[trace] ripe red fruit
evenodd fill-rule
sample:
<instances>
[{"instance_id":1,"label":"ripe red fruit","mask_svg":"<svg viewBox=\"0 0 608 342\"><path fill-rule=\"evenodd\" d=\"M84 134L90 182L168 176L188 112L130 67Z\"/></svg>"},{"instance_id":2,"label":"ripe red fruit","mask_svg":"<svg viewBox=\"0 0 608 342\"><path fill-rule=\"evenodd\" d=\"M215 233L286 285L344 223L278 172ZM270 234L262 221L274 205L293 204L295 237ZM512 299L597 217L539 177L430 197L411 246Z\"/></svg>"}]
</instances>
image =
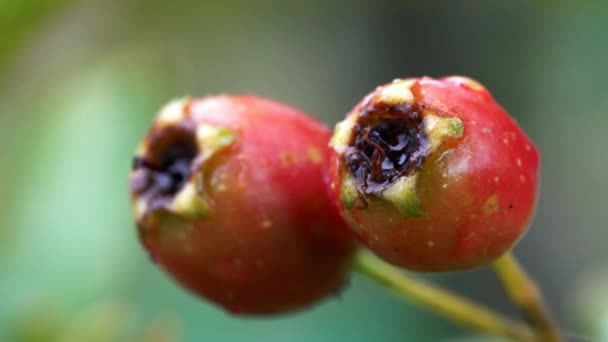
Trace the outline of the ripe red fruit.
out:
<instances>
[{"instance_id":1,"label":"ripe red fruit","mask_svg":"<svg viewBox=\"0 0 608 342\"><path fill-rule=\"evenodd\" d=\"M389 262L408 269L420 271L444 271L470 268L488 263L508 250L524 233L533 215L536 199L539 165L539 155L534 145L485 88L476 81L463 77L425 78L398 80L378 88L362 100L336 128L331 144L336 152L330 165L333 193L344 217L348 220L355 235L374 252Z\"/></svg>"},{"instance_id":2,"label":"ripe red fruit","mask_svg":"<svg viewBox=\"0 0 608 342\"><path fill-rule=\"evenodd\" d=\"M284 312L304 307L340 290L349 276L353 244L346 227L327 191L328 176L326 167L331 149L327 146L331 133L324 125L293 108L255 96L220 96L172 102L161 111L138 151L130 181L140 240L158 265L188 289L236 314L264 314Z\"/></svg>"}]
</instances>

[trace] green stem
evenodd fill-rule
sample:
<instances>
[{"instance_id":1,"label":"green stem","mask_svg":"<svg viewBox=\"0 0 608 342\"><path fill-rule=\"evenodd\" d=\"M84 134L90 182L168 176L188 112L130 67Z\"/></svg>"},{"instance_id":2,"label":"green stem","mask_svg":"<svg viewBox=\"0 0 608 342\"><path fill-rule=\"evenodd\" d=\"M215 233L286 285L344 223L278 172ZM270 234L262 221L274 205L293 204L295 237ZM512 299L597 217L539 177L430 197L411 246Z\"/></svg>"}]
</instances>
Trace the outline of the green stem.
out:
<instances>
[{"instance_id":1,"label":"green stem","mask_svg":"<svg viewBox=\"0 0 608 342\"><path fill-rule=\"evenodd\" d=\"M538 335L539 340L543 341L552 342L561 341L559 331L544 303L541 293L535 283L524 270L513 254L509 252L502 256L493 263L493 268L510 298L521 310L525 318L535 329Z\"/></svg>"},{"instance_id":2,"label":"green stem","mask_svg":"<svg viewBox=\"0 0 608 342\"><path fill-rule=\"evenodd\" d=\"M441 315L454 322L467 327L487 334L509 338L518 341L534 341L534 334L529 328L519 323L511 321L492 311L466 299L410 275L380 259L367 250L360 249L355 258L355 270L362 274L395 291L403 298L429 308L436 313Z\"/></svg>"}]
</instances>

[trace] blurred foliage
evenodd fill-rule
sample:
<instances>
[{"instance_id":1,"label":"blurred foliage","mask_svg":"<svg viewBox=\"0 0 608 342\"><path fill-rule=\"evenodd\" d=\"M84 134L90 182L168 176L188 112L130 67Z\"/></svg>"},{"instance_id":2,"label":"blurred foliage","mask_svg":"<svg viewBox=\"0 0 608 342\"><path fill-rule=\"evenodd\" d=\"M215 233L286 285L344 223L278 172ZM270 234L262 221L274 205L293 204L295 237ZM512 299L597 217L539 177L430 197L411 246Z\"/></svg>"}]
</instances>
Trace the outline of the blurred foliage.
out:
<instances>
[{"instance_id":1,"label":"blurred foliage","mask_svg":"<svg viewBox=\"0 0 608 342\"><path fill-rule=\"evenodd\" d=\"M343 294L307 311L280 318L243 320L231 317L178 288L148 261L135 238L125 182L133 150L157 109L172 97L225 92L256 92L302 108L332 125L371 88L399 76L465 74L481 80L517 119L537 143L543 153L543 182L538 214L532 230L516 249L522 260L541 283L563 326L573 335L608 340L608 301L604 301L606 278L586 275L600 273L597 263L608 258L606 221L608 123L605 78L608 73L608 44L604 43L608 27L606 2L497 1L439 2L363 1L311 2L243 1L146 1L88 0L0 1L0 208L0 341L198 341L203 340L242 341L399 341L471 340L467 333L416 307L404 305L389 293L357 277ZM491 273L481 270L461 274L433 275L432 279L514 315Z\"/></svg>"},{"instance_id":2,"label":"blurred foliage","mask_svg":"<svg viewBox=\"0 0 608 342\"><path fill-rule=\"evenodd\" d=\"M41 1L4 1L0 2L0 64L1 66L9 54L19 46L19 44L27 40L28 34L32 34L39 26L43 24L48 17L61 8L63 4L67 2L66 0L45 0Z\"/></svg>"}]
</instances>

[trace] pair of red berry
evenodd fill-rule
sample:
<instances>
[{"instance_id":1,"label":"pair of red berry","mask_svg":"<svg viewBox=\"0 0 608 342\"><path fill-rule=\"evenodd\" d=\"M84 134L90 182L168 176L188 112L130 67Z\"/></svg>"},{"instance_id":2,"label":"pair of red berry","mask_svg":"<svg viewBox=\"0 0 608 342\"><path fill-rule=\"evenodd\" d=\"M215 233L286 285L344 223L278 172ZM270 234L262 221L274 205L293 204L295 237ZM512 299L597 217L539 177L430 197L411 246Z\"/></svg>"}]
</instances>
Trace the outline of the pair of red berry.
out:
<instances>
[{"instance_id":1,"label":"pair of red berry","mask_svg":"<svg viewBox=\"0 0 608 342\"><path fill-rule=\"evenodd\" d=\"M155 261L182 285L236 314L279 313L302 308L340 290L350 275L352 258L358 241L390 263L415 271L444 271L466 269L488 263L512 247L528 226L534 211L540 158L534 145L484 87L473 80L461 76L438 79L425 78L398 80L378 88L363 99L336 128L333 137L324 125L296 109L257 96L225 96L177 100L164 107L137 151L130 183L140 239Z\"/></svg>"}]
</instances>

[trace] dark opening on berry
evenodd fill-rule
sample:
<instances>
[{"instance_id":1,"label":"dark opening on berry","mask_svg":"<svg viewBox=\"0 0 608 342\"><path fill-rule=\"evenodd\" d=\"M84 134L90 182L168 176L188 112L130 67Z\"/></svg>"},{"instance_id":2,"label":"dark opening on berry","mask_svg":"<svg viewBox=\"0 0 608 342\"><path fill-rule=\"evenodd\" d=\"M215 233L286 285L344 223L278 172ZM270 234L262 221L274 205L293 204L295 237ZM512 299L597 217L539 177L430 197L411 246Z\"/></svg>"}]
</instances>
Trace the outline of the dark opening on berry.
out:
<instances>
[{"instance_id":1,"label":"dark opening on berry","mask_svg":"<svg viewBox=\"0 0 608 342\"><path fill-rule=\"evenodd\" d=\"M136 176L132 180L132 190L145 201L150 209L156 209L168 204L172 199L183 187L190 178L192 165L195 158L199 153L194 130L192 125L171 125L151 132L148 142L148 151L146 155L136 156L133 163L133 170Z\"/></svg>"},{"instance_id":2,"label":"dark opening on berry","mask_svg":"<svg viewBox=\"0 0 608 342\"><path fill-rule=\"evenodd\" d=\"M370 103L362 111L359 119L355 125L351 140L345 152L345 161L354 176L357 190L366 194L376 194L384 190L397 178L408 175L419 168L429 151L429 145L422 126L421 108L412 104L405 103L393 106L383 104Z\"/></svg>"}]
</instances>

